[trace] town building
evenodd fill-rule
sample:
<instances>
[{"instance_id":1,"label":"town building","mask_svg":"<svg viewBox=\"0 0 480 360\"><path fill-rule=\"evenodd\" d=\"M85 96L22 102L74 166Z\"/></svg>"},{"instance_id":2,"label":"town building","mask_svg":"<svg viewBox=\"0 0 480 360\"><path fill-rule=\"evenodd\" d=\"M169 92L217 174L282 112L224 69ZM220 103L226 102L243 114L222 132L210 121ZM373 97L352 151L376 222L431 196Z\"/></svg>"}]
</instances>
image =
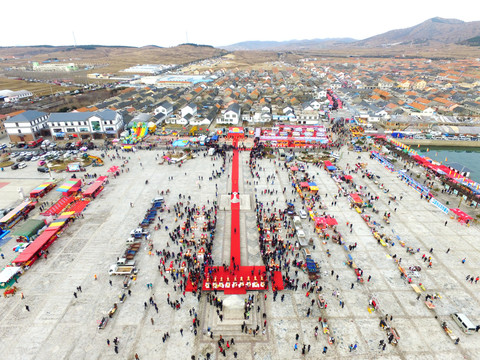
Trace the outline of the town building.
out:
<instances>
[{"instance_id":1,"label":"town building","mask_svg":"<svg viewBox=\"0 0 480 360\"><path fill-rule=\"evenodd\" d=\"M33 93L29 91L25 90L14 91L8 90L3 90L1 91L0 92L0 101L9 102L16 102L21 99L31 97L33 96Z\"/></svg>"},{"instance_id":2,"label":"town building","mask_svg":"<svg viewBox=\"0 0 480 360\"><path fill-rule=\"evenodd\" d=\"M34 110L29 110L11 117L4 122L4 125L11 142L15 143L32 141L49 133L47 124L48 114L46 113Z\"/></svg>"},{"instance_id":3,"label":"town building","mask_svg":"<svg viewBox=\"0 0 480 360\"><path fill-rule=\"evenodd\" d=\"M232 103L226 110L222 117L217 119L217 123L222 124L227 124L238 125L240 120L240 107L238 103Z\"/></svg>"},{"instance_id":4,"label":"town building","mask_svg":"<svg viewBox=\"0 0 480 360\"><path fill-rule=\"evenodd\" d=\"M57 139L72 138L90 139L111 138L119 137L124 127L123 118L119 112L112 110L102 110L104 111L86 112L56 113L52 113L48 119L48 125L51 131L51 136Z\"/></svg>"}]
</instances>

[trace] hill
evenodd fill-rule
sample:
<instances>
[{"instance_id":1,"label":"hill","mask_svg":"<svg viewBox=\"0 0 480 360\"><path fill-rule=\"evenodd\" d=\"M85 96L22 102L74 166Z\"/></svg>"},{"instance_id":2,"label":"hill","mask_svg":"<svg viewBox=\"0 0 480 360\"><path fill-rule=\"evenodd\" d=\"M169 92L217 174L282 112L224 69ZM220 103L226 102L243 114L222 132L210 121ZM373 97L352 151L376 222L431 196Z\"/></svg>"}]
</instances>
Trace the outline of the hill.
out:
<instances>
[{"instance_id":1,"label":"hill","mask_svg":"<svg viewBox=\"0 0 480 360\"><path fill-rule=\"evenodd\" d=\"M480 21L466 22L455 19L447 19L435 17L412 27L401 29L393 30L356 42L350 45L362 47L371 47L403 45L421 45L426 46L440 44L449 44L460 43L466 40L480 35Z\"/></svg>"},{"instance_id":2,"label":"hill","mask_svg":"<svg viewBox=\"0 0 480 360\"><path fill-rule=\"evenodd\" d=\"M281 41L247 41L225 46L221 46L220 48L231 51L246 50L293 50L316 49L321 49L343 44L351 43L357 40L349 38L327 38L325 39L313 39Z\"/></svg>"},{"instance_id":3,"label":"hill","mask_svg":"<svg viewBox=\"0 0 480 360\"><path fill-rule=\"evenodd\" d=\"M65 61L83 64L102 65L102 72L114 72L136 64L147 64L145 63L157 64L161 63L168 64L181 64L190 62L196 60L222 55L227 53L227 51L207 46L201 46L194 44L184 44L179 46L164 48L153 46L138 47L85 45L75 47L71 46L33 46L11 47L0 47L0 58L4 58L3 65L6 66L12 65L19 66L26 64L30 61L44 61L48 59L56 58L59 61Z\"/></svg>"}]
</instances>

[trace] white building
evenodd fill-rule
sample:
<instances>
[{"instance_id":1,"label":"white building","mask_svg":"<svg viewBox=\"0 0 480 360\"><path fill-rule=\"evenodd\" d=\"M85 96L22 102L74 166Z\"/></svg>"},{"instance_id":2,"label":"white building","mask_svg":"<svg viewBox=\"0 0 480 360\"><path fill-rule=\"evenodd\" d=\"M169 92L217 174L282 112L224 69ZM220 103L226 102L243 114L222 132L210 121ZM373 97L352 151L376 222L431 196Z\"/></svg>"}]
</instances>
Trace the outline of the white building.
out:
<instances>
[{"instance_id":1,"label":"white building","mask_svg":"<svg viewBox=\"0 0 480 360\"><path fill-rule=\"evenodd\" d=\"M167 117L173 113L173 105L169 103L169 102L165 100L166 101L161 102L158 107L154 109L154 115L158 115L159 113L163 114Z\"/></svg>"},{"instance_id":2,"label":"white building","mask_svg":"<svg viewBox=\"0 0 480 360\"><path fill-rule=\"evenodd\" d=\"M115 111L111 110L102 110L104 111L88 112L54 113L51 114L48 120L48 124L50 128L52 136L56 138L74 137L86 139L91 138L119 137L124 127L123 119L122 115Z\"/></svg>"},{"instance_id":3,"label":"white building","mask_svg":"<svg viewBox=\"0 0 480 360\"><path fill-rule=\"evenodd\" d=\"M196 116L197 112L197 105L193 103L190 103L181 109L181 115L183 119L187 114L191 114L194 118Z\"/></svg>"},{"instance_id":4,"label":"white building","mask_svg":"<svg viewBox=\"0 0 480 360\"><path fill-rule=\"evenodd\" d=\"M2 100L2 97L4 102L15 102L23 98L33 97L33 93L29 91L25 90L14 91L8 90L3 90L1 91L0 92L0 100Z\"/></svg>"},{"instance_id":5,"label":"white building","mask_svg":"<svg viewBox=\"0 0 480 360\"><path fill-rule=\"evenodd\" d=\"M227 108L225 112L221 118L217 119L217 123L222 124L227 124L238 125L240 120L240 107L238 103L233 103Z\"/></svg>"},{"instance_id":6,"label":"white building","mask_svg":"<svg viewBox=\"0 0 480 360\"><path fill-rule=\"evenodd\" d=\"M4 125L11 142L17 143L18 142L26 142L35 140L43 135L43 133L48 131L48 127L47 122L48 118L48 114L46 113L33 110L29 110L12 117L4 122Z\"/></svg>"}]
</instances>

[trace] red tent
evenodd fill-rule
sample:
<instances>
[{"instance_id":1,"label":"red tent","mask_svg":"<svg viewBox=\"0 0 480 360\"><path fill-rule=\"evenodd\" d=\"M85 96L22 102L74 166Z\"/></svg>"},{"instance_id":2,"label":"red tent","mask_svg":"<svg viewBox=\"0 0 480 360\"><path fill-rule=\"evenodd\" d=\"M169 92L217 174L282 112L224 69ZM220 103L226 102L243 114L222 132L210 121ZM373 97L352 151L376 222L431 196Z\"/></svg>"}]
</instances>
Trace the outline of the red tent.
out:
<instances>
[{"instance_id":1,"label":"red tent","mask_svg":"<svg viewBox=\"0 0 480 360\"><path fill-rule=\"evenodd\" d=\"M360 196L356 193L351 193L350 196L353 202L357 204L359 204L363 203L363 201Z\"/></svg>"},{"instance_id":2,"label":"red tent","mask_svg":"<svg viewBox=\"0 0 480 360\"><path fill-rule=\"evenodd\" d=\"M309 186L308 182L301 182L300 185L300 187L304 188L308 188Z\"/></svg>"},{"instance_id":3,"label":"red tent","mask_svg":"<svg viewBox=\"0 0 480 360\"><path fill-rule=\"evenodd\" d=\"M470 216L461 210L457 208L453 208L449 210L452 211L457 217L458 215L459 220L461 220L465 221L473 219L474 218Z\"/></svg>"}]
</instances>

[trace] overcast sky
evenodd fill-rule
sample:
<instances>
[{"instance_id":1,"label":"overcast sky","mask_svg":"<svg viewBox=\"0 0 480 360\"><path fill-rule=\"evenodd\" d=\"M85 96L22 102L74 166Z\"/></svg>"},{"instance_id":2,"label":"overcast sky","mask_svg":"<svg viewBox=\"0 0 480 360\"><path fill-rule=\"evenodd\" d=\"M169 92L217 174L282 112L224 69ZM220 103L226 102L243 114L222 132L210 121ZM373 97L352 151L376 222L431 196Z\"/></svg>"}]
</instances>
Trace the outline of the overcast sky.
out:
<instances>
[{"instance_id":1,"label":"overcast sky","mask_svg":"<svg viewBox=\"0 0 480 360\"><path fill-rule=\"evenodd\" d=\"M0 46L31 45L73 45L75 36L77 45L89 44L142 46L146 45L173 46L182 43L189 42L218 46L253 40L270 40L281 41L295 39L333 38L347 37L362 39L391 30L409 27L433 17L455 18L466 21L480 21L480 0L403 0L399 1L371 0L308 1L304 0L241 0L237 1L219 0L176 0L170 1L154 0L83 0L74 2L62 0L20 0L1 2L3 36L0 41Z\"/></svg>"}]
</instances>

